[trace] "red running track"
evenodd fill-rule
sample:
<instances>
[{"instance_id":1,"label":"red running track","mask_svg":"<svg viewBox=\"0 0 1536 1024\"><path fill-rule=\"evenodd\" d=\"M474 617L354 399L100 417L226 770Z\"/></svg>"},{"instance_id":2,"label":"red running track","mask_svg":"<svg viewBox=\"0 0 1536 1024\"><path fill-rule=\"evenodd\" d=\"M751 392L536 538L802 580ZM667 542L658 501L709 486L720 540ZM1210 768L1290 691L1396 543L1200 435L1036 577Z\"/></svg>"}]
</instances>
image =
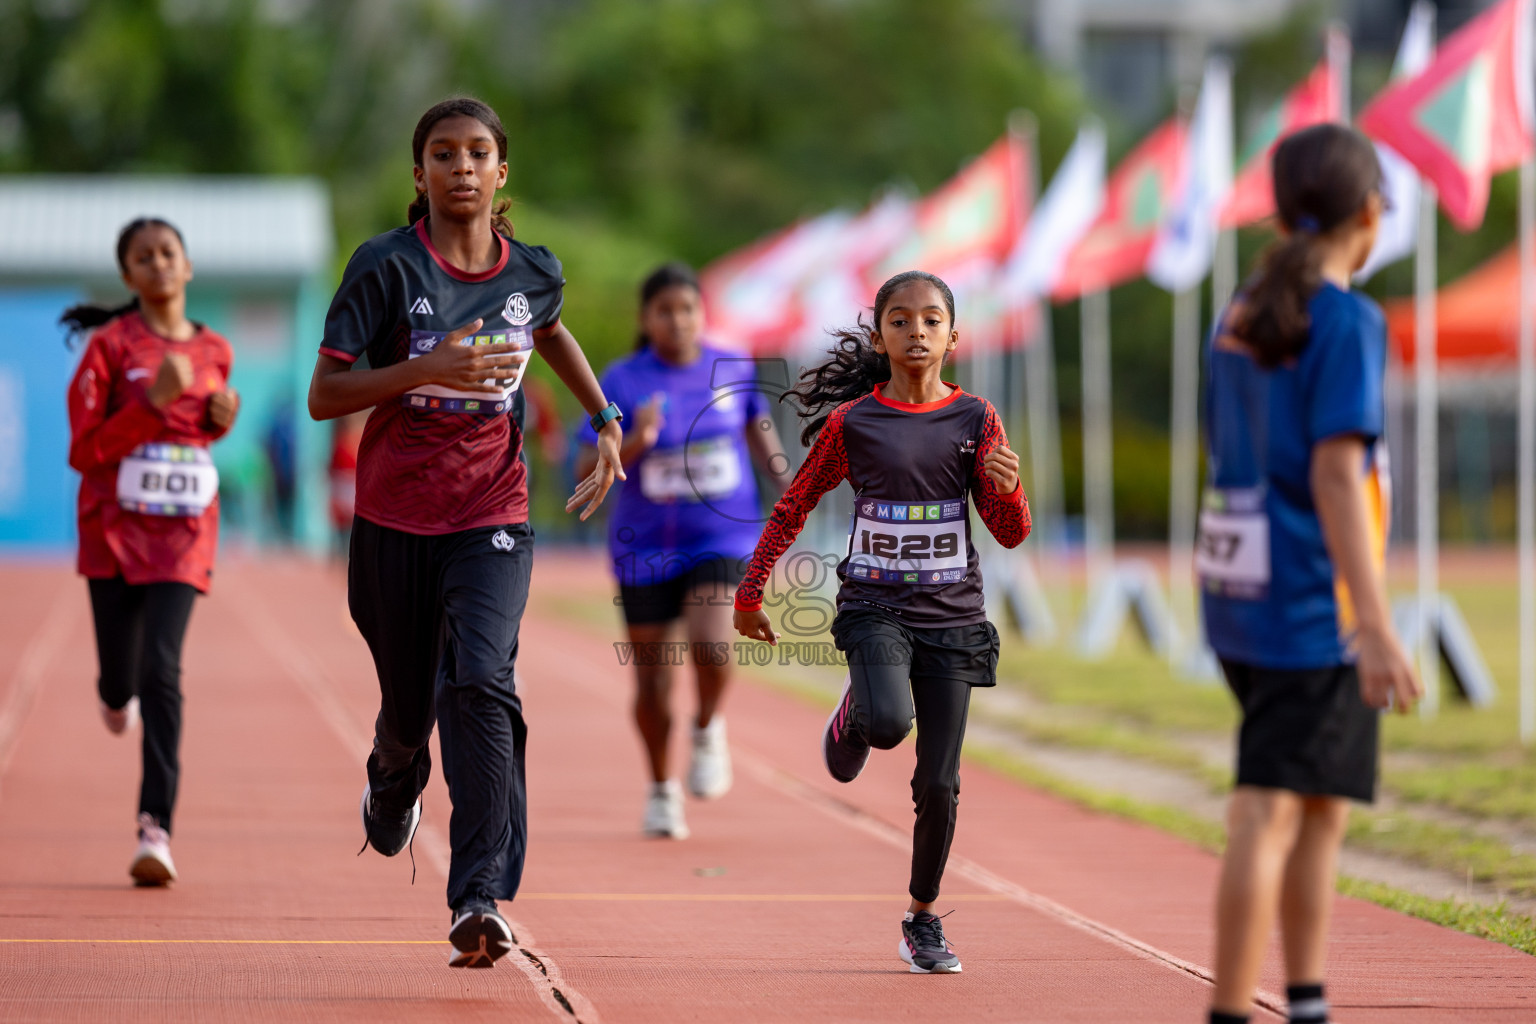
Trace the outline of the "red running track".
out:
<instances>
[{"instance_id":1,"label":"red running track","mask_svg":"<svg viewBox=\"0 0 1536 1024\"><path fill-rule=\"evenodd\" d=\"M728 704L738 784L725 800L688 806L694 838L681 844L643 840L636 831L643 789L639 749L627 719L629 676L615 664L611 633L540 613L541 594L604 592L598 562L547 552L539 555L519 669L530 721L531 850L523 895L506 909L522 949L488 972L446 967L444 881L447 796L434 778L417 842L415 886L407 857L355 856L361 838L355 810L377 697L366 649L347 619L339 573L302 563L230 563L194 614L187 654L183 791L173 844L182 880L167 891L132 890L127 877L138 770L135 742L106 734L95 709L93 653L84 584L61 567L8 565L0 573L0 1016L5 1021L482 1020L593 1024L662 1021L1203 1021L1215 859L1150 829L1089 813L970 765L942 908L966 969L961 976L910 976L895 955L908 860L910 746L876 756L857 784L838 787L821 770L816 745L825 712L742 678ZM1536 1019L1536 958L1353 900L1338 901L1329 989L1341 1022L1529 1022ZM1282 984L1272 964L1263 984L1272 993Z\"/></svg>"}]
</instances>

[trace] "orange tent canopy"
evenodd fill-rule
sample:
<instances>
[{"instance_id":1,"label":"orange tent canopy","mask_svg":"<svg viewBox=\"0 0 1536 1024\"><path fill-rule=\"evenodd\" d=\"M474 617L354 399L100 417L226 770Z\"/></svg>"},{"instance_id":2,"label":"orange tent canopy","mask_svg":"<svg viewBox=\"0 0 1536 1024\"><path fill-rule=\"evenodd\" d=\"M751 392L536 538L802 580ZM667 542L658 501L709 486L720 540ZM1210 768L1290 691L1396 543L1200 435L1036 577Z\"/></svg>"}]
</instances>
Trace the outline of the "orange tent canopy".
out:
<instances>
[{"instance_id":1,"label":"orange tent canopy","mask_svg":"<svg viewBox=\"0 0 1536 1024\"><path fill-rule=\"evenodd\" d=\"M1520 292L1518 246L1513 245L1481 266L1440 290L1437 297L1437 350L1439 366L1469 368L1474 364L1496 367L1513 365L1518 359L1519 302ZM1415 355L1414 304L1412 296L1389 300L1385 306L1389 334L1397 354L1405 366L1413 364Z\"/></svg>"}]
</instances>

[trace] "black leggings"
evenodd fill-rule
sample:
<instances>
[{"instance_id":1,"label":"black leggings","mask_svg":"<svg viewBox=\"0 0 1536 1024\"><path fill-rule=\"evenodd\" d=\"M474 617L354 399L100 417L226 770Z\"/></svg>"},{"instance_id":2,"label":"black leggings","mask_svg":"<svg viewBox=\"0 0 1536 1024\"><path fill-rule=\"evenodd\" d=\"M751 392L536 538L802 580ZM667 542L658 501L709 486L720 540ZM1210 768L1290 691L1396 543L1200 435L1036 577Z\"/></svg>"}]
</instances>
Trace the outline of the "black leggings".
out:
<instances>
[{"instance_id":1,"label":"black leggings","mask_svg":"<svg viewBox=\"0 0 1536 1024\"><path fill-rule=\"evenodd\" d=\"M997 653L997 634L989 623L942 629L912 628L885 612L854 606L840 611L833 625L834 639L847 656L851 681L852 728L877 749L892 749L907 738L915 718L917 763L911 784L915 813L909 895L922 904L937 900L956 824L960 786L959 761L966 727L971 686L993 684Z\"/></svg>"},{"instance_id":2,"label":"black leggings","mask_svg":"<svg viewBox=\"0 0 1536 1024\"><path fill-rule=\"evenodd\" d=\"M349 570L349 604L352 616L372 651L381 690L381 705L367 771L373 798L388 810L403 811L413 804L427 783L431 766L428 743L436 723L450 800L448 904L453 910L470 901L513 899L520 884L526 849L525 745L527 732L514 675L520 625L530 582L533 533L528 524L482 527L444 535L416 535L381 526L360 517L353 524Z\"/></svg>"},{"instance_id":3,"label":"black leggings","mask_svg":"<svg viewBox=\"0 0 1536 1024\"><path fill-rule=\"evenodd\" d=\"M142 776L139 812L152 815L169 833L179 780L179 745L182 716L180 681L182 648L197 589L187 583L167 582L133 585L120 578L88 579L100 670L97 693L108 707L121 710L133 696L139 697L142 720Z\"/></svg>"}]
</instances>

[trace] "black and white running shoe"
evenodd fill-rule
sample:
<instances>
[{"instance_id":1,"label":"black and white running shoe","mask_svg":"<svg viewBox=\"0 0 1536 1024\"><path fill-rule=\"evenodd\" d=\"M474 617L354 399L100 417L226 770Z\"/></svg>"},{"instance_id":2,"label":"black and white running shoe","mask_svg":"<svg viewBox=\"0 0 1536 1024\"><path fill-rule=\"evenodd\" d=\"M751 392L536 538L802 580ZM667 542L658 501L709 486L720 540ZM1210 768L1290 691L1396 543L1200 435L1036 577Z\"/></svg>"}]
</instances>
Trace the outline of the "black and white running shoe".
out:
<instances>
[{"instance_id":1,"label":"black and white running shoe","mask_svg":"<svg viewBox=\"0 0 1536 1024\"><path fill-rule=\"evenodd\" d=\"M853 706L850 674L847 678L841 698L826 722L822 741L824 760L828 771L835 780L845 783L853 781L862 771L869 758L870 750L869 744L858 736L853 726Z\"/></svg>"},{"instance_id":2,"label":"black and white running shoe","mask_svg":"<svg viewBox=\"0 0 1536 1024\"><path fill-rule=\"evenodd\" d=\"M512 949L515 939L508 923L498 912L494 903L484 902L473 902L465 904L454 913L449 935L454 952L450 960L451 967L491 968L496 961Z\"/></svg>"},{"instance_id":3,"label":"black and white running shoe","mask_svg":"<svg viewBox=\"0 0 1536 1024\"><path fill-rule=\"evenodd\" d=\"M365 786L360 805L360 814L365 831L366 843L385 856L395 856L409 845L419 824L421 815L421 800L419 796L411 808L403 814L392 814L378 806L377 802L372 799L371 786Z\"/></svg>"},{"instance_id":4,"label":"black and white running shoe","mask_svg":"<svg viewBox=\"0 0 1536 1024\"><path fill-rule=\"evenodd\" d=\"M926 911L921 911L915 914L909 912L905 914L902 926L902 938L898 947L899 956L909 967L910 973L962 973L961 961L945 940L940 918Z\"/></svg>"}]
</instances>

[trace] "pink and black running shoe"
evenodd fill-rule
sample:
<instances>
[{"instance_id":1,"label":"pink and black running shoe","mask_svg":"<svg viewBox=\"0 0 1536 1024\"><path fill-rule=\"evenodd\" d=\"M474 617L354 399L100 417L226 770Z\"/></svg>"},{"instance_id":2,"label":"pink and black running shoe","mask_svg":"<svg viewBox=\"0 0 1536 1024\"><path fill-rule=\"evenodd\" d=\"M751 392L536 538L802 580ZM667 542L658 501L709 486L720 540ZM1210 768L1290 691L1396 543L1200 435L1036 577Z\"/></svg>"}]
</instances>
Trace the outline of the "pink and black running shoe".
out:
<instances>
[{"instance_id":1,"label":"pink and black running shoe","mask_svg":"<svg viewBox=\"0 0 1536 1024\"><path fill-rule=\"evenodd\" d=\"M845 783L853 781L862 771L869 758L870 746L859 734L855 726L850 674L847 678L841 698L826 723L822 741L824 760L828 771L835 780Z\"/></svg>"}]
</instances>

